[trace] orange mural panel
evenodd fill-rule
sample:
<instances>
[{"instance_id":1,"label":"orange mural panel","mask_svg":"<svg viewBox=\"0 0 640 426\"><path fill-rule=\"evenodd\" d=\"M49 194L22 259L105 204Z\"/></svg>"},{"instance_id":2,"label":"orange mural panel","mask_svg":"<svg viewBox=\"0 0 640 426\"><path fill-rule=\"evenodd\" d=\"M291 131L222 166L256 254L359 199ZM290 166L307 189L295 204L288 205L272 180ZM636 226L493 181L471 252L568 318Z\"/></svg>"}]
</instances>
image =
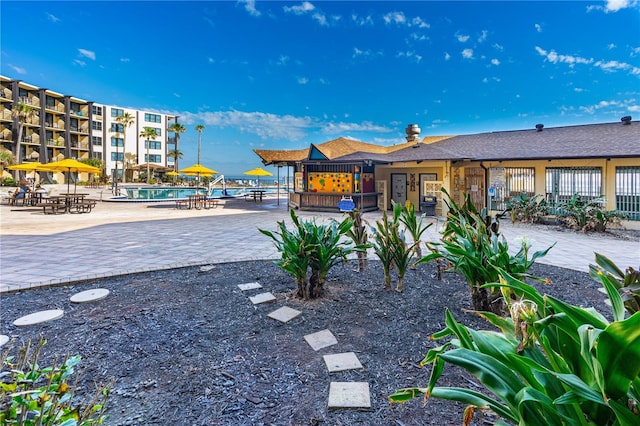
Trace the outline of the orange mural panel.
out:
<instances>
[{"instance_id":1,"label":"orange mural panel","mask_svg":"<svg viewBox=\"0 0 640 426\"><path fill-rule=\"evenodd\" d=\"M353 181L352 174L348 173L315 172L314 172L308 173L308 191L312 192L327 193L348 193L352 192L352 185Z\"/></svg>"}]
</instances>

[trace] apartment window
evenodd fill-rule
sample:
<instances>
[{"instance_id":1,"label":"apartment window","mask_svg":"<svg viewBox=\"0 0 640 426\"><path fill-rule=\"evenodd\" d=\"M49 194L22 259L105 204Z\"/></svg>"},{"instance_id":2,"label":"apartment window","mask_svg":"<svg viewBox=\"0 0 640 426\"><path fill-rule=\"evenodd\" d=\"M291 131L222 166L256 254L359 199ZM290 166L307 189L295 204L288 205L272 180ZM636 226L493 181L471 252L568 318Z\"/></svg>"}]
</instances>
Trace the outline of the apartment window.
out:
<instances>
[{"instance_id":1,"label":"apartment window","mask_svg":"<svg viewBox=\"0 0 640 426\"><path fill-rule=\"evenodd\" d=\"M158 154L151 154L147 156L145 153L145 162L152 163L159 163L161 162L161 158L162 156Z\"/></svg>"},{"instance_id":2,"label":"apartment window","mask_svg":"<svg viewBox=\"0 0 640 426\"><path fill-rule=\"evenodd\" d=\"M124 111L123 109L113 108L111 110L111 117L119 117L124 115Z\"/></svg>"},{"instance_id":3,"label":"apartment window","mask_svg":"<svg viewBox=\"0 0 640 426\"><path fill-rule=\"evenodd\" d=\"M155 131L157 136L162 136L162 129L160 128L153 128Z\"/></svg>"},{"instance_id":4,"label":"apartment window","mask_svg":"<svg viewBox=\"0 0 640 426\"><path fill-rule=\"evenodd\" d=\"M569 201L574 195L578 195L584 200L588 200L602 196L602 170L598 167L568 167L566 168L546 168L546 197L551 213L556 213L555 208L559 203Z\"/></svg>"},{"instance_id":5,"label":"apartment window","mask_svg":"<svg viewBox=\"0 0 640 426\"><path fill-rule=\"evenodd\" d=\"M112 137L111 140L111 146L114 147L124 147L124 139L122 138Z\"/></svg>"},{"instance_id":6,"label":"apartment window","mask_svg":"<svg viewBox=\"0 0 640 426\"><path fill-rule=\"evenodd\" d=\"M162 143L159 141L145 141L145 150L146 148L150 149L154 149L158 150L162 149Z\"/></svg>"},{"instance_id":7,"label":"apartment window","mask_svg":"<svg viewBox=\"0 0 640 426\"><path fill-rule=\"evenodd\" d=\"M102 114L102 107L100 106L94 106L96 105L92 106L92 113L93 115L97 115L101 116Z\"/></svg>"},{"instance_id":8,"label":"apartment window","mask_svg":"<svg viewBox=\"0 0 640 426\"><path fill-rule=\"evenodd\" d=\"M119 123L111 123L111 132L124 133L124 125Z\"/></svg>"},{"instance_id":9,"label":"apartment window","mask_svg":"<svg viewBox=\"0 0 640 426\"><path fill-rule=\"evenodd\" d=\"M160 123L161 123L161 115L148 113L145 113L145 121L149 122Z\"/></svg>"},{"instance_id":10,"label":"apartment window","mask_svg":"<svg viewBox=\"0 0 640 426\"><path fill-rule=\"evenodd\" d=\"M102 153L100 152L94 152L92 158L99 159L97 160L102 160Z\"/></svg>"},{"instance_id":11,"label":"apartment window","mask_svg":"<svg viewBox=\"0 0 640 426\"><path fill-rule=\"evenodd\" d=\"M96 121L92 121L92 129L95 130L101 131L102 129L102 122Z\"/></svg>"},{"instance_id":12,"label":"apartment window","mask_svg":"<svg viewBox=\"0 0 640 426\"><path fill-rule=\"evenodd\" d=\"M94 136L92 136L92 143L93 145L97 145L101 146L102 144L102 137Z\"/></svg>"},{"instance_id":13,"label":"apartment window","mask_svg":"<svg viewBox=\"0 0 640 426\"><path fill-rule=\"evenodd\" d=\"M114 161L123 161L124 157L124 153L119 152L121 153L112 152L111 155L111 160Z\"/></svg>"},{"instance_id":14,"label":"apartment window","mask_svg":"<svg viewBox=\"0 0 640 426\"><path fill-rule=\"evenodd\" d=\"M503 167L491 167L489 171L491 210L504 210L506 207L506 202L512 198L520 195L524 193L531 197L535 192L534 186L535 182L535 168Z\"/></svg>"}]
</instances>

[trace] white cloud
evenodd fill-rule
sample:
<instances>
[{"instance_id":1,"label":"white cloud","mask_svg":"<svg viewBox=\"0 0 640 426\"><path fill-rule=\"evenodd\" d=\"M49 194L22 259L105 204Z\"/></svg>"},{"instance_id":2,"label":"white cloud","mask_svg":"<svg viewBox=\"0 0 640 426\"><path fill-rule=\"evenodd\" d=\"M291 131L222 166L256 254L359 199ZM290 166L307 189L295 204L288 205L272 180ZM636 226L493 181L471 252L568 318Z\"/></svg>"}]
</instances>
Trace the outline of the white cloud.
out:
<instances>
[{"instance_id":1,"label":"white cloud","mask_svg":"<svg viewBox=\"0 0 640 426\"><path fill-rule=\"evenodd\" d=\"M27 74L27 73L26 69L10 64L9 63L9 67L15 71L16 73L21 74Z\"/></svg>"},{"instance_id":2,"label":"white cloud","mask_svg":"<svg viewBox=\"0 0 640 426\"><path fill-rule=\"evenodd\" d=\"M444 58L445 60L446 61L450 60L451 56L450 54L445 52Z\"/></svg>"},{"instance_id":3,"label":"white cloud","mask_svg":"<svg viewBox=\"0 0 640 426\"><path fill-rule=\"evenodd\" d=\"M297 141L302 140L308 136L308 132L312 130L320 130L327 134L339 134L348 131L364 131L382 133L387 133L395 130L369 122L358 123L340 122L324 122L311 117L298 117L290 115L278 115L261 112L249 112L234 110L230 111L206 112L201 113L166 111L169 113L180 116L181 122L186 125L203 124L207 126L223 128L234 128L243 133L253 134L263 139L277 139L289 141Z\"/></svg>"},{"instance_id":4,"label":"white cloud","mask_svg":"<svg viewBox=\"0 0 640 426\"><path fill-rule=\"evenodd\" d=\"M416 17L411 20L411 26L416 26L419 28L430 28L430 24L425 21L421 18L420 17Z\"/></svg>"},{"instance_id":5,"label":"white cloud","mask_svg":"<svg viewBox=\"0 0 640 426\"><path fill-rule=\"evenodd\" d=\"M486 40L488 36L488 31L486 30L482 30L481 34L478 38L478 43L482 43L482 42L486 41Z\"/></svg>"},{"instance_id":6,"label":"white cloud","mask_svg":"<svg viewBox=\"0 0 640 426\"><path fill-rule=\"evenodd\" d=\"M56 23L60 22L60 19L54 15L49 13L46 13L47 17L48 20L54 23Z\"/></svg>"},{"instance_id":7,"label":"white cloud","mask_svg":"<svg viewBox=\"0 0 640 426\"><path fill-rule=\"evenodd\" d=\"M280 55L276 63L277 65L286 66L290 61L290 57L285 55Z\"/></svg>"},{"instance_id":8,"label":"white cloud","mask_svg":"<svg viewBox=\"0 0 640 426\"><path fill-rule=\"evenodd\" d=\"M639 54L640 54L640 47L635 47L637 48L632 48L630 56L633 57Z\"/></svg>"},{"instance_id":9,"label":"white cloud","mask_svg":"<svg viewBox=\"0 0 640 426\"><path fill-rule=\"evenodd\" d=\"M385 24L389 24L393 23L398 24L405 24L406 22L406 18L403 12L390 12L383 16L383 21L384 19Z\"/></svg>"},{"instance_id":10,"label":"white cloud","mask_svg":"<svg viewBox=\"0 0 640 426\"><path fill-rule=\"evenodd\" d=\"M96 58L95 52L89 50L83 49L78 49L79 54L83 57L84 57L88 58L92 60L95 60Z\"/></svg>"},{"instance_id":11,"label":"white cloud","mask_svg":"<svg viewBox=\"0 0 640 426\"><path fill-rule=\"evenodd\" d=\"M494 58L495 59L491 59L491 64L496 66L500 65L500 61L498 59Z\"/></svg>"},{"instance_id":12,"label":"white cloud","mask_svg":"<svg viewBox=\"0 0 640 426\"><path fill-rule=\"evenodd\" d=\"M261 12L256 9L255 4L255 0L239 0L239 3L244 4L244 7L247 12L252 16L256 16L256 17L261 15Z\"/></svg>"},{"instance_id":13,"label":"white cloud","mask_svg":"<svg viewBox=\"0 0 640 426\"><path fill-rule=\"evenodd\" d=\"M628 7L631 5L629 0L607 0L605 7L605 12L616 12L620 10Z\"/></svg>"},{"instance_id":14,"label":"white cloud","mask_svg":"<svg viewBox=\"0 0 640 426\"><path fill-rule=\"evenodd\" d=\"M611 43L607 45L607 49L609 50L613 50L612 49L616 48L616 45L613 43Z\"/></svg>"},{"instance_id":15,"label":"white cloud","mask_svg":"<svg viewBox=\"0 0 640 426\"><path fill-rule=\"evenodd\" d=\"M128 58L122 57L121 59L120 57L120 62L126 63L130 62L130 58Z\"/></svg>"},{"instance_id":16,"label":"white cloud","mask_svg":"<svg viewBox=\"0 0 640 426\"><path fill-rule=\"evenodd\" d=\"M461 52L463 58L468 59L472 59L473 57L473 49L467 48Z\"/></svg>"},{"instance_id":17,"label":"white cloud","mask_svg":"<svg viewBox=\"0 0 640 426\"><path fill-rule=\"evenodd\" d=\"M545 56L547 61L555 64L558 63L563 63L568 64L571 69L577 64L592 65L606 72L627 71L632 75L640 75L640 68L627 63L613 60L611 61L606 61L600 60L596 61L592 58L585 58L577 56L559 54L553 50L548 51L537 46L534 48L541 56Z\"/></svg>"},{"instance_id":18,"label":"white cloud","mask_svg":"<svg viewBox=\"0 0 640 426\"><path fill-rule=\"evenodd\" d=\"M419 34L414 32L409 35L409 36L412 40L417 41L423 41L427 40L427 36L423 34Z\"/></svg>"},{"instance_id":19,"label":"white cloud","mask_svg":"<svg viewBox=\"0 0 640 426\"><path fill-rule=\"evenodd\" d=\"M298 77L297 80L298 84L302 85L306 85L309 81L309 79L305 77Z\"/></svg>"},{"instance_id":20,"label":"white cloud","mask_svg":"<svg viewBox=\"0 0 640 426\"><path fill-rule=\"evenodd\" d=\"M322 26L328 26L328 22L326 16L323 14L319 12L317 12L312 15L312 19L319 23Z\"/></svg>"},{"instance_id":21,"label":"white cloud","mask_svg":"<svg viewBox=\"0 0 640 426\"><path fill-rule=\"evenodd\" d=\"M504 47L501 45L497 43L494 43L493 45L494 49L498 50L499 51L504 51Z\"/></svg>"},{"instance_id":22,"label":"white cloud","mask_svg":"<svg viewBox=\"0 0 640 426\"><path fill-rule=\"evenodd\" d=\"M312 11L315 10L315 6L311 3L307 1L305 1L299 5L290 7L286 6L283 7L283 10L288 13L292 13L298 15L302 15Z\"/></svg>"},{"instance_id":23,"label":"white cloud","mask_svg":"<svg viewBox=\"0 0 640 426\"><path fill-rule=\"evenodd\" d=\"M585 91L585 89L583 88L576 87L572 90L574 90L574 92L580 93Z\"/></svg>"},{"instance_id":24,"label":"white cloud","mask_svg":"<svg viewBox=\"0 0 640 426\"><path fill-rule=\"evenodd\" d=\"M470 37L469 35L457 34L455 36L458 41L463 43L468 41Z\"/></svg>"},{"instance_id":25,"label":"white cloud","mask_svg":"<svg viewBox=\"0 0 640 426\"><path fill-rule=\"evenodd\" d=\"M539 24L537 23L534 25L536 30L538 33L542 32L542 26Z\"/></svg>"},{"instance_id":26,"label":"white cloud","mask_svg":"<svg viewBox=\"0 0 640 426\"><path fill-rule=\"evenodd\" d=\"M173 96L177 98L181 98L181 95L177 93L173 93Z\"/></svg>"},{"instance_id":27,"label":"white cloud","mask_svg":"<svg viewBox=\"0 0 640 426\"><path fill-rule=\"evenodd\" d=\"M359 17L358 15L354 14L351 16L351 20L357 25L360 26L373 25L374 23L373 19L370 15L363 17Z\"/></svg>"},{"instance_id":28,"label":"white cloud","mask_svg":"<svg viewBox=\"0 0 640 426\"><path fill-rule=\"evenodd\" d=\"M77 59L73 61L73 63L79 66L84 67L86 66L86 62L82 61L78 59Z\"/></svg>"},{"instance_id":29,"label":"white cloud","mask_svg":"<svg viewBox=\"0 0 640 426\"><path fill-rule=\"evenodd\" d=\"M404 57L412 61L416 61L414 62L419 63L422 61L422 56L418 54L414 51L408 51L404 52L398 52L397 57Z\"/></svg>"},{"instance_id":30,"label":"white cloud","mask_svg":"<svg viewBox=\"0 0 640 426\"><path fill-rule=\"evenodd\" d=\"M604 110L608 110L612 113L633 112L640 110L640 106L633 97L632 99L620 100L622 101L614 100L603 100L597 103L592 105L580 106L579 109L584 112L589 114L593 114L599 111Z\"/></svg>"},{"instance_id":31,"label":"white cloud","mask_svg":"<svg viewBox=\"0 0 640 426\"><path fill-rule=\"evenodd\" d=\"M213 57L208 57L207 59L208 63L214 63L215 61Z\"/></svg>"}]
</instances>

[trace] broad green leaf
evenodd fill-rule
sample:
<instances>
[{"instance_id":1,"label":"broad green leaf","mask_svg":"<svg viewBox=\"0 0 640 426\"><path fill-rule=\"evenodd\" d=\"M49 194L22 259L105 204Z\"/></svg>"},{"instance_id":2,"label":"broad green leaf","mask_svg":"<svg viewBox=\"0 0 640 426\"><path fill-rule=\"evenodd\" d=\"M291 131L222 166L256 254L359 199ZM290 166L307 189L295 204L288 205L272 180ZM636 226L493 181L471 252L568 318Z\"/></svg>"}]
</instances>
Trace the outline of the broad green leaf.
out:
<instances>
[{"instance_id":1,"label":"broad green leaf","mask_svg":"<svg viewBox=\"0 0 640 426\"><path fill-rule=\"evenodd\" d=\"M490 397L482 393L474 391L469 389L453 387L434 387L431 392L431 397L450 400L472 405L479 407L487 407L501 417L512 422L517 423L518 421L517 417L509 407Z\"/></svg>"},{"instance_id":2,"label":"broad green leaf","mask_svg":"<svg viewBox=\"0 0 640 426\"><path fill-rule=\"evenodd\" d=\"M631 382L637 378L640 371L640 311L624 321L618 321L611 324L600 334L597 344L597 358L602 366L605 383L605 389L608 395L614 398L620 398L628 392Z\"/></svg>"},{"instance_id":3,"label":"broad green leaf","mask_svg":"<svg viewBox=\"0 0 640 426\"><path fill-rule=\"evenodd\" d=\"M606 291L608 296L611 303L613 316L615 321L620 321L624 320L626 311L625 308L624 303L618 290L619 285L611 275L604 274L602 271L598 271L596 274L602 283Z\"/></svg>"},{"instance_id":4,"label":"broad green leaf","mask_svg":"<svg viewBox=\"0 0 640 426\"><path fill-rule=\"evenodd\" d=\"M388 396L389 403L403 403L423 395L427 392L427 388L419 388L415 387L413 388L408 388L400 389L396 391L392 394Z\"/></svg>"}]
</instances>

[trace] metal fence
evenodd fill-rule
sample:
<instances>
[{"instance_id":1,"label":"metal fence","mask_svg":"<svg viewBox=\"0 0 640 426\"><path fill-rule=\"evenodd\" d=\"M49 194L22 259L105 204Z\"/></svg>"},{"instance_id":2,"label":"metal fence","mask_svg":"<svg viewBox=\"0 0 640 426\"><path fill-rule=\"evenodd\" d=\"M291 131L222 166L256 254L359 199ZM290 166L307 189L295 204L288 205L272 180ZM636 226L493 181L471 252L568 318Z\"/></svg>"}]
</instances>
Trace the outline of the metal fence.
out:
<instances>
[{"instance_id":1,"label":"metal fence","mask_svg":"<svg viewBox=\"0 0 640 426\"><path fill-rule=\"evenodd\" d=\"M627 166L629 167L616 167L616 210L627 215L628 219L633 220L640 220L640 167Z\"/></svg>"},{"instance_id":2,"label":"metal fence","mask_svg":"<svg viewBox=\"0 0 640 426\"><path fill-rule=\"evenodd\" d=\"M514 197L524 193L530 197L535 194L535 168L504 167L506 168L494 168L490 169L490 196L491 210L505 210L507 201Z\"/></svg>"},{"instance_id":3,"label":"metal fence","mask_svg":"<svg viewBox=\"0 0 640 426\"><path fill-rule=\"evenodd\" d=\"M602 169L599 167L570 167L566 168L546 168L546 200L548 204L550 213L554 214L558 213L558 205L571 199L574 195L578 195L584 200L591 200L602 196Z\"/></svg>"}]
</instances>

